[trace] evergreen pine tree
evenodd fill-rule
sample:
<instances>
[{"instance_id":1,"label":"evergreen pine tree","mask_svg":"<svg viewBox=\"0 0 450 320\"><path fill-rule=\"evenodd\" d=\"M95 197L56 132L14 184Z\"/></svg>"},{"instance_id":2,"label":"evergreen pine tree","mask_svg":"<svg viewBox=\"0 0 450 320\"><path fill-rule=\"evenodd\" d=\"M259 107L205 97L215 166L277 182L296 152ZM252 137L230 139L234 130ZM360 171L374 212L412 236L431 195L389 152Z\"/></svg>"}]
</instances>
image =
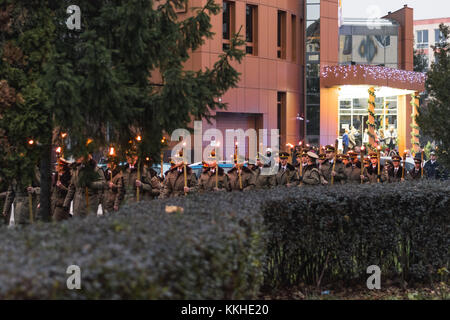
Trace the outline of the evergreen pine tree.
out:
<instances>
[{"instance_id":1,"label":"evergreen pine tree","mask_svg":"<svg viewBox=\"0 0 450 320\"><path fill-rule=\"evenodd\" d=\"M448 85L450 82L450 45L449 41L450 27L441 24L440 29L443 35L443 40L433 48L436 60L432 65L430 70L427 74L426 87L429 97L427 105L419 108L419 114L417 120L422 133L431 138L436 142L438 149L438 154L441 162L446 164L448 169L450 166L450 132L448 129L450 126L450 91Z\"/></svg>"}]
</instances>

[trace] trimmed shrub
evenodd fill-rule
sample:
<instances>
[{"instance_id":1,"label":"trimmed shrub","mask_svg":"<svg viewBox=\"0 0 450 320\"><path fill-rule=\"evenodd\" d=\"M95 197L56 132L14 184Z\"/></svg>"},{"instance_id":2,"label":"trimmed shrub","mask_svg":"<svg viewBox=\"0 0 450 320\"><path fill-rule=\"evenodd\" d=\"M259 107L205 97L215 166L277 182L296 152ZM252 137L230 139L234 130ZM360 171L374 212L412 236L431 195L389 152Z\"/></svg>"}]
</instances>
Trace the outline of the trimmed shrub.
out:
<instances>
[{"instance_id":1,"label":"trimmed shrub","mask_svg":"<svg viewBox=\"0 0 450 320\"><path fill-rule=\"evenodd\" d=\"M375 264L382 269L382 281L399 278L409 281L425 282L436 280L438 268L448 268L450 240L448 233L450 201L450 182L423 182L411 184L284 188L246 192L196 194L188 197L144 202L122 208L119 213L106 216L72 220L56 224L36 224L32 226L0 229L1 249L0 298L63 299L248 299L257 298L263 286L267 290L303 283L314 284L329 284L338 281L366 281L366 267ZM81 267L81 290L68 290L66 268L73 264ZM183 207L183 213L165 213L166 204Z\"/></svg>"},{"instance_id":2,"label":"trimmed shrub","mask_svg":"<svg viewBox=\"0 0 450 320\"><path fill-rule=\"evenodd\" d=\"M381 269L383 279L423 282L439 280L438 269L444 267L448 269L450 241L448 229L450 209L450 183L424 182L416 184L402 184L324 187L313 188L292 192L282 200L269 200L262 209L267 229L270 231L268 242L268 260L265 281L268 287L288 286L301 283L314 284L358 281L364 283L368 276L366 272L368 266L377 264Z\"/></svg>"}]
</instances>

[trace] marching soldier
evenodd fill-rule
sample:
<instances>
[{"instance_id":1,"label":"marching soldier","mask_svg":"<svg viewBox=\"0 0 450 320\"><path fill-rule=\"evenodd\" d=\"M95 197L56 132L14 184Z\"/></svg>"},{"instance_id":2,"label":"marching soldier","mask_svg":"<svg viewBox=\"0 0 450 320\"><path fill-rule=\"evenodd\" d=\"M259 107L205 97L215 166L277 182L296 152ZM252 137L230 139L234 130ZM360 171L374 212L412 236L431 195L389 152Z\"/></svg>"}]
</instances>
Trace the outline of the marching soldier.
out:
<instances>
[{"instance_id":1,"label":"marching soldier","mask_svg":"<svg viewBox=\"0 0 450 320\"><path fill-rule=\"evenodd\" d=\"M76 162L75 167L72 173L71 181L68 192L64 201L63 207L67 210L70 206L71 201L73 200L73 216L85 217L90 214L97 215L97 211L101 200L101 196L103 191L107 186L103 170L98 167L96 162L90 154L86 157L80 157Z\"/></svg>"},{"instance_id":2,"label":"marching soldier","mask_svg":"<svg viewBox=\"0 0 450 320\"><path fill-rule=\"evenodd\" d=\"M227 173L229 180L231 191L246 191L251 190L255 188L255 182L256 178L252 171L244 165L242 157L238 157L232 169Z\"/></svg>"},{"instance_id":3,"label":"marching soldier","mask_svg":"<svg viewBox=\"0 0 450 320\"><path fill-rule=\"evenodd\" d=\"M369 182L372 183L377 183L379 177L380 181L380 182L384 182L388 180L387 173L387 172L383 165L380 165L380 176L378 176L378 157L376 152L372 152L369 154L370 160L370 165L368 166L367 173L369 178Z\"/></svg>"},{"instance_id":4,"label":"marching soldier","mask_svg":"<svg viewBox=\"0 0 450 320\"><path fill-rule=\"evenodd\" d=\"M40 192L40 180L39 169L35 167L35 169L31 182L28 186L22 181L18 179L14 179L8 188L5 202L2 213L6 220L7 224L9 224L12 206L14 205L14 223L17 225L22 225L29 224L31 219L30 214L30 205L29 200L31 195L32 201L31 207L33 212L31 212L33 219L36 215L36 211L37 211Z\"/></svg>"},{"instance_id":5,"label":"marching soldier","mask_svg":"<svg viewBox=\"0 0 450 320\"><path fill-rule=\"evenodd\" d=\"M365 167L363 170L363 175L361 175L361 163L358 159L358 155L355 151L351 151L347 154L349 154L350 162L346 165L345 170L346 178L347 176L346 182L350 184L361 184L361 182L367 182L369 179L367 175L367 171Z\"/></svg>"},{"instance_id":6,"label":"marching soldier","mask_svg":"<svg viewBox=\"0 0 450 320\"><path fill-rule=\"evenodd\" d=\"M224 169L218 166L218 161L216 161L216 156L215 151L212 151L208 159L208 167L204 170L200 176L198 186L198 192L215 191L230 191L229 177L225 173Z\"/></svg>"},{"instance_id":7,"label":"marching soldier","mask_svg":"<svg viewBox=\"0 0 450 320\"><path fill-rule=\"evenodd\" d=\"M292 165L288 163L288 159L289 155L287 152L281 152L279 155L280 162L279 164L278 171L275 177L276 181L276 185L288 185L288 186L297 184L296 183L295 176L295 169Z\"/></svg>"},{"instance_id":8,"label":"marching soldier","mask_svg":"<svg viewBox=\"0 0 450 320\"><path fill-rule=\"evenodd\" d=\"M411 169L407 174L407 180L420 180L422 177L422 160L420 154L416 154L415 158L414 159L414 168Z\"/></svg>"},{"instance_id":9,"label":"marching soldier","mask_svg":"<svg viewBox=\"0 0 450 320\"><path fill-rule=\"evenodd\" d=\"M400 163L400 162L402 158L398 155L395 155L391 157L393 165L393 167L392 167L387 170L388 172L388 182L391 183L396 182L400 182L404 181L404 178L402 178L402 171L403 169Z\"/></svg>"},{"instance_id":10,"label":"marching soldier","mask_svg":"<svg viewBox=\"0 0 450 320\"><path fill-rule=\"evenodd\" d=\"M52 210L51 209L53 221L60 221L65 220L70 218L69 208L64 208L64 202L68 192L71 180L71 170L69 162L63 158L58 158L57 162L56 173L53 178L54 178L51 198Z\"/></svg>"},{"instance_id":11,"label":"marching soldier","mask_svg":"<svg viewBox=\"0 0 450 320\"><path fill-rule=\"evenodd\" d=\"M191 168L185 164L182 151L174 158L174 166L168 172L165 179L162 191L159 197L162 198L166 198L177 197L185 195L196 192L197 188L197 179ZM186 181L185 178L185 168L186 170Z\"/></svg>"},{"instance_id":12,"label":"marching soldier","mask_svg":"<svg viewBox=\"0 0 450 320\"><path fill-rule=\"evenodd\" d=\"M255 189L267 189L276 185L275 176L274 172L270 165L270 159L264 156L258 157L257 155L256 164L250 164L250 168L255 177Z\"/></svg>"},{"instance_id":13,"label":"marching soldier","mask_svg":"<svg viewBox=\"0 0 450 320\"><path fill-rule=\"evenodd\" d=\"M303 175L299 178L300 185L320 185L321 182L320 173L316 163L316 160L319 158L317 154L311 151L307 152L307 165L304 169L303 171Z\"/></svg>"},{"instance_id":14,"label":"marching soldier","mask_svg":"<svg viewBox=\"0 0 450 320\"><path fill-rule=\"evenodd\" d=\"M138 179L138 158L135 154L134 156L127 156L127 166L123 172L124 190L125 188L124 204L128 204L132 203L137 202L137 189L139 188L141 196L145 192L151 192L152 186L146 181L147 171L145 167L146 166L142 166L140 174L140 179Z\"/></svg>"},{"instance_id":15,"label":"marching soldier","mask_svg":"<svg viewBox=\"0 0 450 320\"><path fill-rule=\"evenodd\" d=\"M325 147L326 160L321 164L320 172L324 179L324 184L331 184L331 177L334 176L334 183L340 183L345 182L346 176L344 170L344 166L342 162L336 159L336 163L334 166L334 172L333 169L333 165L336 151L334 146L329 145Z\"/></svg>"},{"instance_id":16,"label":"marching soldier","mask_svg":"<svg viewBox=\"0 0 450 320\"><path fill-rule=\"evenodd\" d=\"M110 213L114 211L118 211L121 204L124 198L125 193L123 175L121 171L116 164L112 162L108 162L108 169L105 173L105 177L108 182L108 188L104 192L104 209L106 213Z\"/></svg>"}]
</instances>

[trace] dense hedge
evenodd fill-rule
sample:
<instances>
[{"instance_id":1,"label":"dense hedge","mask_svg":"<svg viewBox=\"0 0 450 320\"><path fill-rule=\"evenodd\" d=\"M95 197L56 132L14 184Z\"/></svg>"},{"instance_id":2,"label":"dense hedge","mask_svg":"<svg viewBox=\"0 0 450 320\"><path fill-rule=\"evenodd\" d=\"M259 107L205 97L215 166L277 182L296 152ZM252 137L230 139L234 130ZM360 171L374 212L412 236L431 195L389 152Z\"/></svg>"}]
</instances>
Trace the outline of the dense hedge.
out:
<instances>
[{"instance_id":1,"label":"dense hedge","mask_svg":"<svg viewBox=\"0 0 450 320\"><path fill-rule=\"evenodd\" d=\"M424 282L440 280L438 270L444 267L448 269L450 241L449 233L450 211L450 184L423 183L411 185L400 184L341 187L330 188L324 187L306 190L287 197L282 200L269 200L262 209L267 227L270 231L268 251L269 260L265 283L270 287L291 285L300 283L317 284L321 278L322 284L341 280L349 284L353 279L365 284L367 266L376 265L381 268L383 278L411 282Z\"/></svg>"},{"instance_id":2,"label":"dense hedge","mask_svg":"<svg viewBox=\"0 0 450 320\"><path fill-rule=\"evenodd\" d=\"M45 224L22 228L0 229L0 298L107 298L194 299L236 299L257 297L263 285L268 289L301 283L317 284L320 277L322 285L338 281L367 280L366 268L374 263L382 268L382 281L399 277L409 281L427 282L438 278L437 270L444 267L448 269L450 240L448 231L450 206L450 183L424 182L418 184L407 184L290 188L281 187L270 190L194 195L183 198L160 200L124 207L118 214L102 217L92 217L82 220L75 219L57 224ZM66 267L73 264L81 266L82 290L71 290L66 289ZM164 213L167 204L183 207L184 213Z\"/></svg>"}]
</instances>

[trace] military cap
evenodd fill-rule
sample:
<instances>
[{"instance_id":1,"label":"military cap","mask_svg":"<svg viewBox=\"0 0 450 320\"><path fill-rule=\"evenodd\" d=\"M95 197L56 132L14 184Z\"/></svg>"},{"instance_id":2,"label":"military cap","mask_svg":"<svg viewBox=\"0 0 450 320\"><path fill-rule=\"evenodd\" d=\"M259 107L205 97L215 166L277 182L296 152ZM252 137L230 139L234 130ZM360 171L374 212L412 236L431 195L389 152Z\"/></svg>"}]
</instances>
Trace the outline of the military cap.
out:
<instances>
[{"instance_id":1,"label":"military cap","mask_svg":"<svg viewBox=\"0 0 450 320\"><path fill-rule=\"evenodd\" d=\"M370 158L373 159L377 159L378 158L378 154L375 152L371 152L369 155Z\"/></svg>"},{"instance_id":2,"label":"military cap","mask_svg":"<svg viewBox=\"0 0 450 320\"><path fill-rule=\"evenodd\" d=\"M336 150L334 146L330 145L327 145L325 148L325 152L335 152L335 150Z\"/></svg>"},{"instance_id":3,"label":"military cap","mask_svg":"<svg viewBox=\"0 0 450 320\"><path fill-rule=\"evenodd\" d=\"M392 161L400 161L401 159L402 158L398 155L394 155L391 157Z\"/></svg>"},{"instance_id":4,"label":"military cap","mask_svg":"<svg viewBox=\"0 0 450 320\"><path fill-rule=\"evenodd\" d=\"M340 154L339 157L339 159L343 160L344 159L349 160L349 156L345 154Z\"/></svg>"},{"instance_id":5,"label":"military cap","mask_svg":"<svg viewBox=\"0 0 450 320\"><path fill-rule=\"evenodd\" d=\"M319 154L319 159L321 160L325 160L326 158L326 154L322 153Z\"/></svg>"},{"instance_id":6,"label":"military cap","mask_svg":"<svg viewBox=\"0 0 450 320\"><path fill-rule=\"evenodd\" d=\"M431 155L436 155L435 151L431 151L430 154Z\"/></svg>"},{"instance_id":7,"label":"military cap","mask_svg":"<svg viewBox=\"0 0 450 320\"><path fill-rule=\"evenodd\" d=\"M317 154L311 151L309 151L308 153L307 151L307 156L313 159L318 159L319 157Z\"/></svg>"},{"instance_id":8,"label":"military cap","mask_svg":"<svg viewBox=\"0 0 450 320\"><path fill-rule=\"evenodd\" d=\"M289 158L289 154L286 152L280 152L279 154L279 158L282 159L287 159Z\"/></svg>"},{"instance_id":9,"label":"military cap","mask_svg":"<svg viewBox=\"0 0 450 320\"><path fill-rule=\"evenodd\" d=\"M414 159L414 162L418 163L416 162L421 163L422 161L422 159L420 154L416 154L416 155Z\"/></svg>"},{"instance_id":10,"label":"military cap","mask_svg":"<svg viewBox=\"0 0 450 320\"><path fill-rule=\"evenodd\" d=\"M352 158L357 158L358 157L358 153L354 152L355 151L351 151L349 152L348 153L349 157Z\"/></svg>"}]
</instances>

